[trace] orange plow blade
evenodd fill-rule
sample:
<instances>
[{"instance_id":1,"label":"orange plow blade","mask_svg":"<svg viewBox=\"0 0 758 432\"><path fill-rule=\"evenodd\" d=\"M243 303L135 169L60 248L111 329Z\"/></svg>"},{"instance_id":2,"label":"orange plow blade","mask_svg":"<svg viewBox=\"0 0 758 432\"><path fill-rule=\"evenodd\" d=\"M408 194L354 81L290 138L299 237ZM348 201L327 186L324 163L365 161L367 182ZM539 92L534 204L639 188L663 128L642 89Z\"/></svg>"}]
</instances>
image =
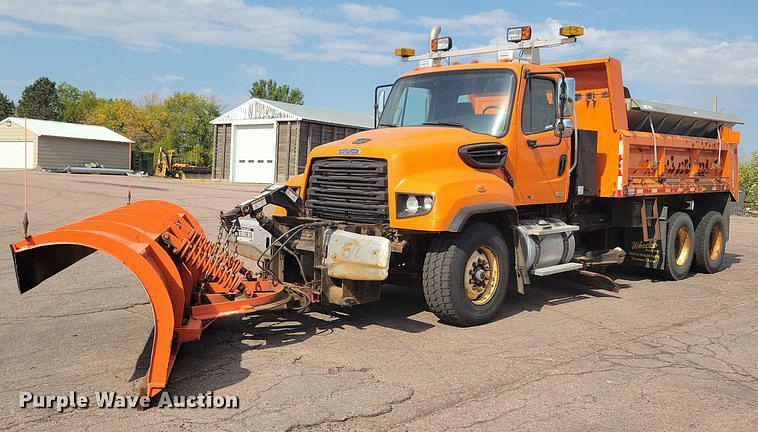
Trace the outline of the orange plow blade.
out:
<instances>
[{"instance_id":1,"label":"orange plow blade","mask_svg":"<svg viewBox=\"0 0 758 432\"><path fill-rule=\"evenodd\" d=\"M257 280L238 258L221 246L208 240L196 219L184 209L172 203L161 201L140 201L44 233L33 235L11 245L19 290L23 294L48 278L96 251L107 253L126 265L143 285L153 309L155 324L150 366L140 391L141 395L153 397L166 387L169 375L181 343L199 339L204 328L217 318L285 306L292 298L282 285L266 280Z\"/></svg>"}]
</instances>

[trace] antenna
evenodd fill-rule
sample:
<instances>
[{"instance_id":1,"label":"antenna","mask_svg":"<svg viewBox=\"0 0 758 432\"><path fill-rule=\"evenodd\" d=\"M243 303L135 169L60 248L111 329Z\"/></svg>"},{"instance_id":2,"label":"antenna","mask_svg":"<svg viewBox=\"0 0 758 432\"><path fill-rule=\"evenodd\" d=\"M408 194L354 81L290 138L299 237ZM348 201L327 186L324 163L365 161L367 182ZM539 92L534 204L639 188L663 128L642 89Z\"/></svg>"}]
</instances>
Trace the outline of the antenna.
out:
<instances>
[{"instance_id":1,"label":"antenna","mask_svg":"<svg viewBox=\"0 0 758 432\"><path fill-rule=\"evenodd\" d=\"M28 239L28 228L29 224L28 213L28 138L27 117L24 117L24 216L22 222L24 233L24 237Z\"/></svg>"}]
</instances>

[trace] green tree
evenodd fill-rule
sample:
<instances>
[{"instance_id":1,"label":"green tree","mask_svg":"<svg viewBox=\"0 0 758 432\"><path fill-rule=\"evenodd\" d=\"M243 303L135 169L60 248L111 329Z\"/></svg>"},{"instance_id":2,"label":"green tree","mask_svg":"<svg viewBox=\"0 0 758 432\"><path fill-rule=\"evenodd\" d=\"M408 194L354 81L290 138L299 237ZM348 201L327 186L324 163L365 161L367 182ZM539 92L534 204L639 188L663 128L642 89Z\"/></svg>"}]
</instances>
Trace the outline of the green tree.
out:
<instances>
[{"instance_id":1,"label":"green tree","mask_svg":"<svg viewBox=\"0 0 758 432\"><path fill-rule=\"evenodd\" d=\"M134 104L131 100L125 99L99 99L93 109L87 113L83 123L103 126L119 133L135 141L137 148L143 150L148 148L141 139L145 128L145 115L144 110Z\"/></svg>"},{"instance_id":2,"label":"green tree","mask_svg":"<svg viewBox=\"0 0 758 432\"><path fill-rule=\"evenodd\" d=\"M164 101L163 105L165 120L165 132L157 141L155 145L177 150L180 156L185 162L204 165L209 165L212 161L213 127L210 122L220 114L220 109L217 103L210 98L191 93L176 93ZM157 116L161 114L156 110Z\"/></svg>"},{"instance_id":3,"label":"green tree","mask_svg":"<svg viewBox=\"0 0 758 432\"><path fill-rule=\"evenodd\" d=\"M250 91L250 96L253 97L301 105L303 104L304 96L302 91L298 88L290 88L287 84L278 85L277 82L271 79L262 79L252 84Z\"/></svg>"},{"instance_id":4,"label":"green tree","mask_svg":"<svg viewBox=\"0 0 758 432\"><path fill-rule=\"evenodd\" d=\"M15 109L15 105L4 93L0 92L0 120L14 115Z\"/></svg>"},{"instance_id":5,"label":"green tree","mask_svg":"<svg viewBox=\"0 0 758 432\"><path fill-rule=\"evenodd\" d=\"M72 85L62 81L57 87L58 111L60 121L75 123L85 123L89 113L95 109L99 102L95 93L88 90L83 91Z\"/></svg>"},{"instance_id":6,"label":"green tree","mask_svg":"<svg viewBox=\"0 0 758 432\"><path fill-rule=\"evenodd\" d=\"M745 192L745 206L755 210L758 206L758 151L753 152L749 161L741 163L739 171L740 179L740 183Z\"/></svg>"},{"instance_id":7,"label":"green tree","mask_svg":"<svg viewBox=\"0 0 758 432\"><path fill-rule=\"evenodd\" d=\"M56 84L45 76L38 79L33 83L25 88L19 101L17 109L17 115L36 119L49 120L58 120L58 104L56 88Z\"/></svg>"}]
</instances>

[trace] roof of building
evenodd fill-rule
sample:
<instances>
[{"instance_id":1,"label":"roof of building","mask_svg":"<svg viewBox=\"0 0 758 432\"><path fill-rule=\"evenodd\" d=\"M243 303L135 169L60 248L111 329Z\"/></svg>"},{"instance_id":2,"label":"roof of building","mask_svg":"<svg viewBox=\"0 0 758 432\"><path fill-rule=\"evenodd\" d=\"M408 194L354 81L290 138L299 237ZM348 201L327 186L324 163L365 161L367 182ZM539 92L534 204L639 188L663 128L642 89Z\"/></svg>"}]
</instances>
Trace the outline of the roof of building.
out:
<instances>
[{"instance_id":1,"label":"roof of building","mask_svg":"<svg viewBox=\"0 0 758 432\"><path fill-rule=\"evenodd\" d=\"M258 98L251 99L216 118L210 123L215 124L221 124L252 120L270 119L275 120L307 120L332 124L364 128L373 128L373 118L367 115L339 112L328 109L294 104Z\"/></svg>"},{"instance_id":2,"label":"roof of building","mask_svg":"<svg viewBox=\"0 0 758 432\"><path fill-rule=\"evenodd\" d=\"M27 129L31 132L38 136L48 136L68 138L90 140L117 142L128 143L133 143L133 141L105 127L101 126L78 124L36 119L27 119ZM9 117L0 123L4 123L9 121L18 125L24 127L24 118L14 117Z\"/></svg>"}]
</instances>

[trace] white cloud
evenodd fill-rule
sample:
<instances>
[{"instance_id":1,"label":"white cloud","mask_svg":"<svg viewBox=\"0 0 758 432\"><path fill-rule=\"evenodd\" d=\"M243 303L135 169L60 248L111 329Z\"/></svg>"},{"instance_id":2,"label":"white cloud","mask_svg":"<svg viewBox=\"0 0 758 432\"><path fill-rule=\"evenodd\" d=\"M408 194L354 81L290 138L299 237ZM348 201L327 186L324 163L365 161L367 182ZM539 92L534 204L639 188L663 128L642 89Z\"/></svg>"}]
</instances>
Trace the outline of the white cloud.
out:
<instances>
[{"instance_id":1,"label":"white cloud","mask_svg":"<svg viewBox=\"0 0 758 432\"><path fill-rule=\"evenodd\" d=\"M620 58L625 65L624 72L625 77L636 80L668 83L679 86L758 86L758 42L749 37L732 40L708 38L686 29L658 30L610 30L587 28L585 37L580 38L581 50L597 55L612 55ZM714 68L715 64L723 67Z\"/></svg>"},{"instance_id":2,"label":"white cloud","mask_svg":"<svg viewBox=\"0 0 758 432\"><path fill-rule=\"evenodd\" d=\"M612 56L622 60L624 79L660 89L691 86L707 86L711 87L758 86L758 41L749 36L729 40L713 35L706 36L686 29L653 30L649 29L629 29L611 30L589 27L576 44L542 50L543 61ZM458 19L420 18L421 25L428 25L436 22L442 24L444 34L455 36L460 32L467 33L472 39L487 40L491 43L504 40L504 28L519 22L511 13L501 10L491 11L465 16ZM552 17L532 26L535 39L554 39L558 37L558 29L564 24ZM494 15L503 17L496 29L492 24ZM715 64L725 65L717 70L710 66Z\"/></svg>"},{"instance_id":3,"label":"white cloud","mask_svg":"<svg viewBox=\"0 0 758 432\"><path fill-rule=\"evenodd\" d=\"M268 74L267 68L256 64L257 65L244 65L241 67L245 74L252 77L260 77L258 78L266 77Z\"/></svg>"},{"instance_id":4,"label":"white cloud","mask_svg":"<svg viewBox=\"0 0 758 432\"><path fill-rule=\"evenodd\" d=\"M361 26L356 26L360 13L351 19L325 19L312 9L289 7L274 7L248 4L241 0L134 0L127 2L115 0L83 0L69 1L41 0L9 1L0 1L0 14L25 22L63 28L80 36L109 38L133 49L152 51L175 49L184 43L210 45L257 50L277 54L285 58L298 58L319 48L320 43L337 38L357 38L364 33ZM391 58L392 45L387 43L401 35L406 44L418 39L418 34L410 32L384 32L372 28L373 46L370 51L371 55L363 56L358 53L345 53L359 63L370 65L384 64L382 57ZM373 8L379 18L388 19L392 14L392 8Z\"/></svg>"},{"instance_id":5,"label":"white cloud","mask_svg":"<svg viewBox=\"0 0 758 432\"><path fill-rule=\"evenodd\" d=\"M366 5L351 3L345 3L337 5L337 7L342 14L353 21L365 23L374 23L395 21L400 19L401 15L398 10L384 6L378 5Z\"/></svg>"},{"instance_id":6,"label":"white cloud","mask_svg":"<svg viewBox=\"0 0 758 432\"><path fill-rule=\"evenodd\" d=\"M585 5L581 2L573 1L558 1L554 3L554 4L559 7L570 8L575 8L582 7Z\"/></svg>"},{"instance_id":7,"label":"white cloud","mask_svg":"<svg viewBox=\"0 0 758 432\"><path fill-rule=\"evenodd\" d=\"M6 35L11 36L20 34L25 35L33 34L35 32L30 29L7 21L0 20L0 35Z\"/></svg>"},{"instance_id":8,"label":"white cloud","mask_svg":"<svg viewBox=\"0 0 758 432\"><path fill-rule=\"evenodd\" d=\"M183 81L184 77L180 75L172 74L166 74L154 77L154 80L160 83L170 83L174 82Z\"/></svg>"},{"instance_id":9,"label":"white cloud","mask_svg":"<svg viewBox=\"0 0 758 432\"><path fill-rule=\"evenodd\" d=\"M275 7L249 4L241 0L133 0L126 2L115 0L27 0L23 2L0 0L0 13L15 21L0 21L0 34L29 31L27 27L65 29L75 37L108 38L132 48L146 50L176 49L183 44L219 46L262 51L290 60L346 62L374 66L396 64L397 60L390 54L393 48L404 46L423 48L429 30L433 25L442 25L444 34L454 38L457 47L504 39L504 28L524 23L509 11L497 9L455 17L426 17L403 21L403 27L411 30L398 30L394 21L401 19L399 11L388 7L346 3L336 6L341 14L334 18L313 8ZM589 28L576 46L544 50L543 59L612 55L623 60L625 77L642 82L678 85L758 86L758 42L750 36L731 39L676 28L663 30ZM554 18L534 25L535 37L555 38L560 22ZM243 65L243 71L252 76L267 76L266 64ZM166 75L156 80L164 84L179 81L175 75ZM724 65L717 69L708 65ZM562 1L557 3L582 3Z\"/></svg>"},{"instance_id":10,"label":"white cloud","mask_svg":"<svg viewBox=\"0 0 758 432\"><path fill-rule=\"evenodd\" d=\"M461 16L455 18L433 17L422 17L418 19L418 24L429 29L437 25L442 26L442 35L450 35L455 39L455 35L464 36L483 35L487 37L493 37L499 34L504 34L504 29L510 25L516 25L517 19L512 13L501 9L498 9L489 11Z\"/></svg>"}]
</instances>

